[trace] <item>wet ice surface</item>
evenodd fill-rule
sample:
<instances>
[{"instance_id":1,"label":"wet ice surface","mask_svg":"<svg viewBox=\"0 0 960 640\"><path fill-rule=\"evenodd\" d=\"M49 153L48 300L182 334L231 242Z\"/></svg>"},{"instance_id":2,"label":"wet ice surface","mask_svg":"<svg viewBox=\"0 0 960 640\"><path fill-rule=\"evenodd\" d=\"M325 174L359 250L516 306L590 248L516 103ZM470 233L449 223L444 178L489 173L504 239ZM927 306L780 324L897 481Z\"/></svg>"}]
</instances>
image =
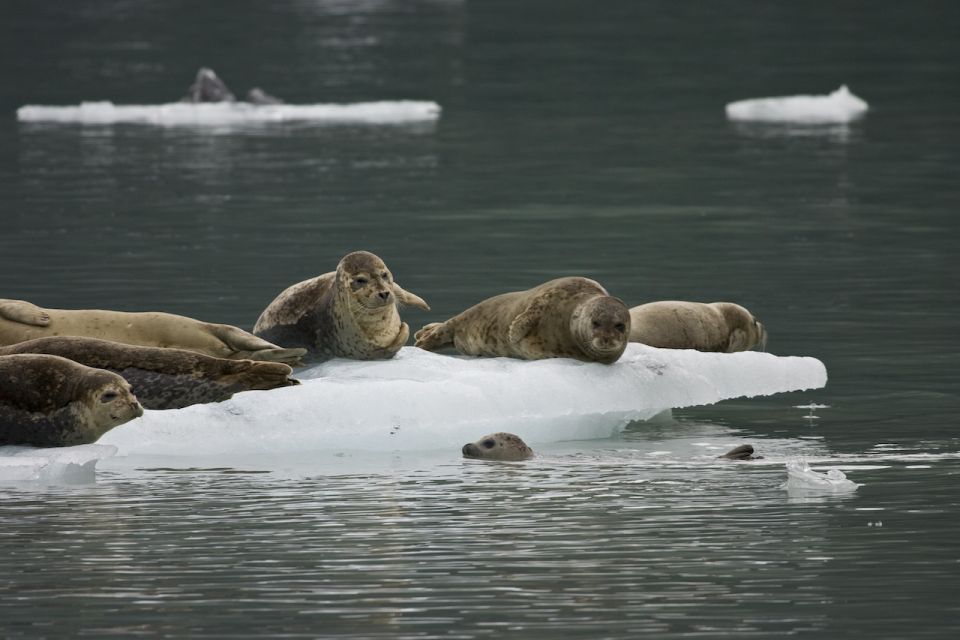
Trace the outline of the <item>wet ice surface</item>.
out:
<instances>
[{"instance_id":1,"label":"wet ice surface","mask_svg":"<svg viewBox=\"0 0 960 640\"><path fill-rule=\"evenodd\" d=\"M829 124L846 123L863 116L868 108L867 103L849 91L845 84L835 91L827 95L803 95L749 99L733 102L726 105L726 113L729 120L739 121L782 123Z\"/></svg>"}]
</instances>

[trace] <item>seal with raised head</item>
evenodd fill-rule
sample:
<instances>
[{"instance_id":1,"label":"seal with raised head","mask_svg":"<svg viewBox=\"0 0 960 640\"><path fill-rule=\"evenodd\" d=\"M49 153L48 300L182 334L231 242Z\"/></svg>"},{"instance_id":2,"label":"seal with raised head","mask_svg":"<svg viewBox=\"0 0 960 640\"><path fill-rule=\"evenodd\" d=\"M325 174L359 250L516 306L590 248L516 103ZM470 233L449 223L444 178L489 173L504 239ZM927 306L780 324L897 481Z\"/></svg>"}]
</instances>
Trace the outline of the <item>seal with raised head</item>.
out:
<instances>
[{"instance_id":1,"label":"seal with raised head","mask_svg":"<svg viewBox=\"0 0 960 640\"><path fill-rule=\"evenodd\" d=\"M212 69L203 67L198 70L194 82L188 89L187 94L183 97L182 102L203 103L237 102L234 94ZM256 105L270 105L283 104L282 100L265 92L258 87L253 87L246 93L246 101Z\"/></svg>"},{"instance_id":2,"label":"seal with raised head","mask_svg":"<svg viewBox=\"0 0 960 640\"><path fill-rule=\"evenodd\" d=\"M38 338L53 336L77 336L95 338L134 345L179 348L219 358L260 360L298 365L306 350L281 348L236 327L229 325L203 322L189 317L160 312L127 312L103 310L44 309L26 301L0 299L0 347Z\"/></svg>"},{"instance_id":3,"label":"seal with raised head","mask_svg":"<svg viewBox=\"0 0 960 640\"><path fill-rule=\"evenodd\" d=\"M410 327L399 318L398 305L408 305L427 310L429 306L419 297L402 289L380 257L365 251L357 251L342 257L336 270L292 285L279 294L261 314L253 329L255 335L287 347L302 347L308 350L310 360L324 360L337 357L364 360L389 359L407 342Z\"/></svg>"},{"instance_id":4,"label":"seal with raised head","mask_svg":"<svg viewBox=\"0 0 960 640\"><path fill-rule=\"evenodd\" d=\"M485 300L444 322L428 324L416 333L416 346L432 352L450 346L464 354L491 357L503 356L530 360L559 357L609 364L619 359L625 349L630 328L630 314L622 301L609 295L599 283L583 277L566 277L553 280L528 290L503 294Z\"/></svg>"},{"instance_id":5,"label":"seal with raised head","mask_svg":"<svg viewBox=\"0 0 960 640\"><path fill-rule=\"evenodd\" d=\"M67 446L93 443L109 430L142 415L143 409L132 392L130 384L120 376L112 372L88 367L59 356L35 354L19 354L0 357L0 445Z\"/></svg>"},{"instance_id":6,"label":"seal with raised head","mask_svg":"<svg viewBox=\"0 0 960 640\"><path fill-rule=\"evenodd\" d=\"M35 339L0 348L0 356L15 354L47 354L61 356L84 365L117 373L129 382L142 406L147 409L178 409L194 404L218 402L231 398L234 393L251 390L266 390L299 384L292 376L292 367L281 363L223 359L181 349L137 346L91 338L72 336L61 336Z\"/></svg>"},{"instance_id":7,"label":"seal with raised head","mask_svg":"<svg viewBox=\"0 0 960 640\"><path fill-rule=\"evenodd\" d=\"M702 303L682 301L659 301L636 306L630 309L631 322L630 341L660 348L681 349L691 349L707 352L724 352L729 353L749 350L758 346L762 349L766 348L767 334L765 328L745 307L729 302Z\"/></svg>"},{"instance_id":8,"label":"seal with raised head","mask_svg":"<svg viewBox=\"0 0 960 640\"><path fill-rule=\"evenodd\" d=\"M528 459L533 456L533 451L519 436L505 432L498 432L485 436L476 442L467 444L462 447L462 455L467 458L502 461L519 461Z\"/></svg>"},{"instance_id":9,"label":"seal with raised head","mask_svg":"<svg viewBox=\"0 0 960 640\"><path fill-rule=\"evenodd\" d=\"M755 456L753 445L746 444L735 447L717 458L740 461L746 461L760 459L764 458L761 456Z\"/></svg>"}]
</instances>

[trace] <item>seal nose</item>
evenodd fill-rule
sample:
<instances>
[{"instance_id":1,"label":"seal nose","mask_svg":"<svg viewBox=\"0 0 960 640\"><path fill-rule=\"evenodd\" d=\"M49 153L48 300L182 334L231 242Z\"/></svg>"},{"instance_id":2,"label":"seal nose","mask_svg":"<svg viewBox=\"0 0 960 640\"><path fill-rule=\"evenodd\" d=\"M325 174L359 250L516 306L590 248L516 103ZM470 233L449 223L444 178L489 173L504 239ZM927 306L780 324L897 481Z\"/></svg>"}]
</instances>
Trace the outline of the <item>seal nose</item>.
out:
<instances>
[{"instance_id":1,"label":"seal nose","mask_svg":"<svg viewBox=\"0 0 960 640\"><path fill-rule=\"evenodd\" d=\"M462 447L462 452L465 457L479 457L479 450L474 443L468 443Z\"/></svg>"},{"instance_id":2,"label":"seal nose","mask_svg":"<svg viewBox=\"0 0 960 640\"><path fill-rule=\"evenodd\" d=\"M389 299L391 295L391 291L385 290L380 292L379 291L378 295L381 299L385 301Z\"/></svg>"}]
</instances>

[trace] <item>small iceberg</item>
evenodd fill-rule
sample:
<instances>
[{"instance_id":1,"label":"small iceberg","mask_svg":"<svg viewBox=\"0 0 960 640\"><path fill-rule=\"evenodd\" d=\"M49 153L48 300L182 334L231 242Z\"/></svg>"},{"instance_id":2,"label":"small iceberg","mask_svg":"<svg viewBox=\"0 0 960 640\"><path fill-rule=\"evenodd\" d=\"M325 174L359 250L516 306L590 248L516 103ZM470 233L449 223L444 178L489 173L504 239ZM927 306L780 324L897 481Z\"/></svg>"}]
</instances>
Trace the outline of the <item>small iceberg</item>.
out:
<instances>
[{"instance_id":1,"label":"small iceberg","mask_svg":"<svg viewBox=\"0 0 960 640\"><path fill-rule=\"evenodd\" d=\"M348 104L255 104L239 102L197 103L180 102L152 105L116 105L109 101L87 102L74 106L25 105L16 110L19 122L40 122L71 123L87 125L126 124L142 124L166 127L188 126L201 127L215 127L297 122L308 122L333 125L345 124L392 125L431 123L439 118L442 109L436 102L403 100L354 103Z\"/></svg>"},{"instance_id":2,"label":"small iceberg","mask_svg":"<svg viewBox=\"0 0 960 640\"><path fill-rule=\"evenodd\" d=\"M828 95L804 95L750 99L733 102L726 105L726 114L728 119L735 121L814 124L838 124L850 122L862 116L868 109L868 103L850 92L848 86L844 85Z\"/></svg>"},{"instance_id":3,"label":"small iceberg","mask_svg":"<svg viewBox=\"0 0 960 640\"><path fill-rule=\"evenodd\" d=\"M789 492L814 493L847 493L855 491L859 485L847 479L845 474L838 469L831 469L825 474L813 470L805 460L791 460L786 463L787 481L781 486Z\"/></svg>"},{"instance_id":4,"label":"small iceberg","mask_svg":"<svg viewBox=\"0 0 960 640\"><path fill-rule=\"evenodd\" d=\"M98 461L115 455L118 449L114 446L95 444L56 448L40 448L16 446L0 446L0 484L19 483L58 484L83 484L95 482L95 467Z\"/></svg>"},{"instance_id":5,"label":"small iceberg","mask_svg":"<svg viewBox=\"0 0 960 640\"><path fill-rule=\"evenodd\" d=\"M768 353L746 352L727 354L661 349L631 343L622 358L611 366L565 359L526 361L504 358L470 358L436 354L405 346L392 361L333 360L294 374L303 383L297 387L239 393L228 401L168 411L147 411L144 416L110 431L98 442L118 447L120 455L229 455L290 454L312 451L399 451L447 449L454 451L483 434L499 431L519 433L528 444L607 438L618 434L630 422L649 419L668 409L711 404L730 398L759 396L823 387L828 377L823 363L811 357L779 357Z\"/></svg>"}]
</instances>

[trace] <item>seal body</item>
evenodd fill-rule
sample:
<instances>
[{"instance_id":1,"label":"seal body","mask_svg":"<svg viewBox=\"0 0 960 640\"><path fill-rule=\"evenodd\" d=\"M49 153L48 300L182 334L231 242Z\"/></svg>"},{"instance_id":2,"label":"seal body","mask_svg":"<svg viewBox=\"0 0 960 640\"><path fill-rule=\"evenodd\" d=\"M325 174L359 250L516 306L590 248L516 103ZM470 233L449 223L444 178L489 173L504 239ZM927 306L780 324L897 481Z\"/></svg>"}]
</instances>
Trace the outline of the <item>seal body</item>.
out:
<instances>
[{"instance_id":1,"label":"seal body","mask_svg":"<svg viewBox=\"0 0 960 640\"><path fill-rule=\"evenodd\" d=\"M102 310L82 310L44 309L25 301L0 299L0 347L38 338L54 336L77 336L95 338L132 345L179 348L215 357L231 359L249 359L299 364L305 350L283 349L234 326L204 322L187 317L160 312L126 312Z\"/></svg>"},{"instance_id":2,"label":"seal body","mask_svg":"<svg viewBox=\"0 0 960 640\"><path fill-rule=\"evenodd\" d=\"M486 436L475 442L464 445L462 449L463 456L467 458L502 461L519 461L528 459L533 456L533 451L519 436L505 432L497 432Z\"/></svg>"},{"instance_id":3,"label":"seal body","mask_svg":"<svg viewBox=\"0 0 960 640\"><path fill-rule=\"evenodd\" d=\"M740 461L747 461L751 460L762 459L762 456L755 456L753 445L746 444L735 447L717 458Z\"/></svg>"},{"instance_id":4,"label":"seal body","mask_svg":"<svg viewBox=\"0 0 960 640\"><path fill-rule=\"evenodd\" d=\"M143 414L143 409L132 392L130 384L120 376L111 372L88 367L58 356L30 354L0 356L0 445L67 446L93 443L109 430Z\"/></svg>"},{"instance_id":5,"label":"seal body","mask_svg":"<svg viewBox=\"0 0 960 640\"><path fill-rule=\"evenodd\" d=\"M292 369L287 364L217 358L181 349L135 346L97 339L72 336L61 336L35 339L0 348L0 356L12 354L47 354L60 356L87 366L111 371L120 375L129 382L141 405L147 409L174 409L201 403L219 402L230 398L234 393L250 390L264 390L300 384L291 377Z\"/></svg>"},{"instance_id":6,"label":"seal body","mask_svg":"<svg viewBox=\"0 0 960 640\"><path fill-rule=\"evenodd\" d=\"M532 360L559 357L609 364L619 359L625 349L630 328L630 315L622 301L607 294L606 290L595 281L581 277L566 277L553 280L528 290L503 294L487 299L446 321L425 326L416 335L416 346L431 351L451 346L463 354L492 357L501 356Z\"/></svg>"},{"instance_id":7,"label":"seal body","mask_svg":"<svg viewBox=\"0 0 960 640\"><path fill-rule=\"evenodd\" d=\"M278 295L261 314L254 327L254 335L284 346L307 348L309 359L318 361L338 357L364 360L387 359L393 357L409 338L409 326L400 319L398 303L425 309L430 308L421 298L402 289L394 280L392 274L380 258L370 252L360 251L348 254L340 261L335 272L328 273L292 285Z\"/></svg>"},{"instance_id":8,"label":"seal body","mask_svg":"<svg viewBox=\"0 0 960 640\"><path fill-rule=\"evenodd\" d=\"M765 349L767 337L766 330L746 308L730 302L703 303L680 301L658 301L637 306L630 309L631 324L630 341L642 343L654 347L676 349L691 349L708 352L733 352L749 350L759 346Z\"/></svg>"}]
</instances>

